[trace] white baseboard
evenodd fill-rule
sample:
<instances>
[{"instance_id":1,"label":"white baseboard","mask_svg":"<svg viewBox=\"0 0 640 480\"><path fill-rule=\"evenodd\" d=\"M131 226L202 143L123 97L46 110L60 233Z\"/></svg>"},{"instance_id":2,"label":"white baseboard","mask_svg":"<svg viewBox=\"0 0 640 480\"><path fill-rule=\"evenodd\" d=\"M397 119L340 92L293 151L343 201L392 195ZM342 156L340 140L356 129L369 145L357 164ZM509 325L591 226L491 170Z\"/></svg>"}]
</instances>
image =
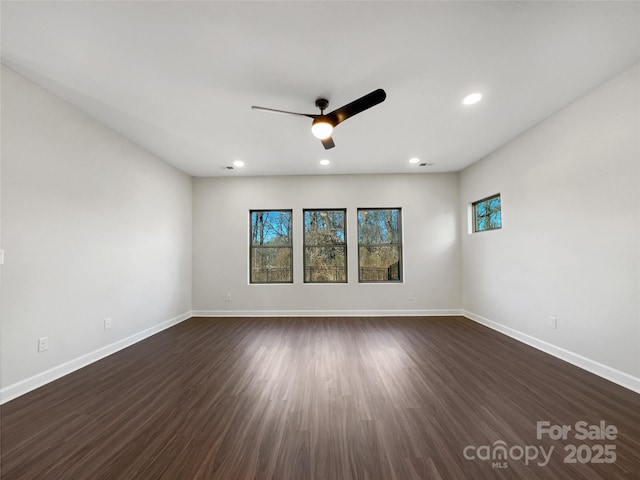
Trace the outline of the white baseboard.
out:
<instances>
[{"instance_id":1,"label":"white baseboard","mask_svg":"<svg viewBox=\"0 0 640 480\"><path fill-rule=\"evenodd\" d=\"M192 312L187 312L118 341L69 361L28 378L8 386L0 390L0 404L3 404L33 390L108 356L175 325L191 317Z\"/></svg>"},{"instance_id":2,"label":"white baseboard","mask_svg":"<svg viewBox=\"0 0 640 480\"><path fill-rule=\"evenodd\" d=\"M528 345L588 371L635 392L640 394L640 378L631 375L570 351L516 330L468 311L462 309L462 315L476 322L506 335Z\"/></svg>"},{"instance_id":3,"label":"white baseboard","mask_svg":"<svg viewBox=\"0 0 640 480\"><path fill-rule=\"evenodd\" d=\"M136 343L192 317L292 317L349 316L464 316L476 322L597 375L640 394L640 379L628 374L526 334L468 311L460 309L432 309L430 310L272 310L242 310L234 311L212 310L195 310L180 315L111 344L6 387L0 390L0 405L7 402Z\"/></svg>"},{"instance_id":4,"label":"white baseboard","mask_svg":"<svg viewBox=\"0 0 640 480\"><path fill-rule=\"evenodd\" d=\"M462 316L462 310L458 309L439 309L419 310L414 310L192 310L192 316L197 317L339 317L352 316L365 317L376 316L380 317L387 316Z\"/></svg>"}]
</instances>

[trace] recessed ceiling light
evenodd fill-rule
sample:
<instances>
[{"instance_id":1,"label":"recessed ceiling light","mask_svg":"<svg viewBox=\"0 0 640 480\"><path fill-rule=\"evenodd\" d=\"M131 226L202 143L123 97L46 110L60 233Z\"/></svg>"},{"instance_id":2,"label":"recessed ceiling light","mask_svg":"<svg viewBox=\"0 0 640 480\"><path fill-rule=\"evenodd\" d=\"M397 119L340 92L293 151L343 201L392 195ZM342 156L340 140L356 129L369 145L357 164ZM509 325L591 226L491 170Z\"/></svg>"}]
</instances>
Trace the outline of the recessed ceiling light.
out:
<instances>
[{"instance_id":1,"label":"recessed ceiling light","mask_svg":"<svg viewBox=\"0 0 640 480\"><path fill-rule=\"evenodd\" d=\"M327 159L323 159L319 161L320 165L325 166L329 165L330 163L331 162Z\"/></svg>"},{"instance_id":2,"label":"recessed ceiling light","mask_svg":"<svg viewBox=\"0 0 640 480\"><path fill-rule=\"evenodd\" d=\"M414 164L416 164L420 162L420 159L416 157L409 159L409 163Z\"/></svg>"},{"instance_id":3,"label":"recessed ceiling light","mask_svg":"<svg viewBox=\"0 0 640 480\"><path fill-rule=\"evenodd\" d=\"M463 100L463 104L468 105L472 105L479 102L482 98L482 94L480 93L472 93L464 98Z\"/></svg>"},{"instance_id":4,"label":"recessed ceiling light","mask_svg":"<svg viewBox=\"0 0 640 480\"><path fill-rule=\"evenodd\" d=\"M233 163L234 166L239 168L244 166L245 165L243 161L241 160L235 160Z\"/></svg>"}]
</instances>

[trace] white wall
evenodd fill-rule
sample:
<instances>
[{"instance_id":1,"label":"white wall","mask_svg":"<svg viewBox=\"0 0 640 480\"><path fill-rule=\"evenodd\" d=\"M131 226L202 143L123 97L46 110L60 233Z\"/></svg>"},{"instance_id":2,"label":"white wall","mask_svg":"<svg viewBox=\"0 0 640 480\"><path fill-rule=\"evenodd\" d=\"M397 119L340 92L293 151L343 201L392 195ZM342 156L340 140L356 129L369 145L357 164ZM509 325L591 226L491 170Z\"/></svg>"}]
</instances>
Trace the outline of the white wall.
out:
<instances>
[{"instance_id":1,"label":"white wall","mask_svg":"<svg viewBox=\"0 0 640 480\"><path fill-rule=\"evenodd\" d=\"M458 222L458 174L345 176L194 178L193 196L194 221L193 305L194 313L220 314L225 313L255 315L274 313L289 314L362 314L459 312L461 303L460 282L461 264ZM402 207L404 236L404 284L358 284L356 211L358 207ZM249 209L293 209L294 259L294 283L286 285L248 285ZM303 284L302 208L347 208L348 284ZM226 293L231 293L232 301L226 301Z\"/></svg>"},{"instance_id":2,"label":"white wall","mask_svg":"<svg viewBox=\"0 0 640 480\"><path fill-rule=\"evenodd\" d=\"M1 387L5 400L81 365L188 315L191 301L191 179L187 176L3 66L2 73L2 245L6 253L0 302ZM37 338L49 336L49 351L37 354ZM112 330L103 330L103 317L112 317Z\"/></svg>"},{"instance_id":3,"label":"white wall","mask_svg":"<svg viewBox=\"0 0 640 480\"><path fill-rule=\"evenodd\" d=\"M468 203L498 192L502 195L503 229L468 235L466 221L461 224L463 251L463 307L470 316L597 372L638 389L640 373L640 118L640 68L636 65L462 172L460 179L460 214L466 216ZM550 329L548 316L557 316L557 329Z\"/></svg>"}]
</instances>

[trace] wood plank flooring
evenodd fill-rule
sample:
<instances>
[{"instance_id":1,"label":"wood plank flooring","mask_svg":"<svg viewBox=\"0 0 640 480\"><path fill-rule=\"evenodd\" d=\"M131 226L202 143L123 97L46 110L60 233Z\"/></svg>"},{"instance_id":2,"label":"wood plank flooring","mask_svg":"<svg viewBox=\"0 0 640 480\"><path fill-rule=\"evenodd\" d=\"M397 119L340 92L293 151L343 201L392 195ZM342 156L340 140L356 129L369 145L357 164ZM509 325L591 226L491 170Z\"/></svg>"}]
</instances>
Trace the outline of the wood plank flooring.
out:
<instances>
[{"instance_id":1,"label":"wood plank flooring","mask_svg":"<svg viewBox=\"0 0 640 480\"><path fill-rule=\"evenodd\" d=\"M272 480L561 479L637 479L640 471L640 396L630 391L460 317L404 317L346 318L193 318L11 402L1 406L1 480L29 479L64 480L171 479ZM601 445L612 444L617 457L614 463L564 463L568 444L587 445L580 450L583 460ZM574 440L576 421L598 424L602 420L618 428L616 440ZM536 422L546 420L553 424L573 426L567 440L536 439ZM478 458L502 441L509 452L504 464ZM542 455L526 464L519 456L528 447L553 451L547 464L541 467Z\"/></svg>"}]
</instances>

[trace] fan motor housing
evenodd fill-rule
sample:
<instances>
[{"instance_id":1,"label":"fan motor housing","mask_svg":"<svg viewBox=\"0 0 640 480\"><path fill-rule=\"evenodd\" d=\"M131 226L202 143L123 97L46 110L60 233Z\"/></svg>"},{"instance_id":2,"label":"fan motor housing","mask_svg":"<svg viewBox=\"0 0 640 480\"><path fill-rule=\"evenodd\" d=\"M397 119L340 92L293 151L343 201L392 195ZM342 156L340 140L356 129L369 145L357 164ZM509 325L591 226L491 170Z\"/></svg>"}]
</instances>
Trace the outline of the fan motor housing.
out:
<instances>
[{"instance_id":1,"label":"fan motor housing","mask_svg":"<svg viewBox=\"0 0 640 480\"><path fill-rule=\"evenodd\" d=\"M321 111L321 112L325 110L328 106L329 103L327 99L322 98L318 98L315 103L316 107L318 107Z\"/></svg>"}]
</instances>

